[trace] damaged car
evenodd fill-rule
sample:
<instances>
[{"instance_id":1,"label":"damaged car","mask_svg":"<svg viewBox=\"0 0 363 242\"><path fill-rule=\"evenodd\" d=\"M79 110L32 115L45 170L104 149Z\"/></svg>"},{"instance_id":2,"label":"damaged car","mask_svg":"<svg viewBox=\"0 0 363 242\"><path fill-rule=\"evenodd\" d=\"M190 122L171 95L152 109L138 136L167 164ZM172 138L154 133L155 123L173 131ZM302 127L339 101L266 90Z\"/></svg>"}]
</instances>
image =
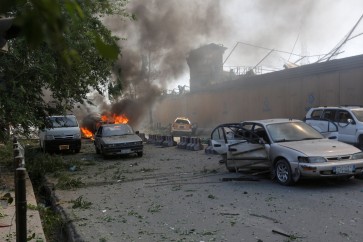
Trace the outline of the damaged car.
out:
<instances>
[{"instance_id":1,"label":"damaged car","mask_svg":"<svg viewBox=\"0 0 363 242\"><path fill-rule=\"evenodd\" d=\"M234 130L239 140L226 144L225 164L228 170L235 172L241 169L259 167L268 169L276 180L283 185L292 185L304 177L315 177L319 178L328 177L336 177L349 178L355 175L361 175L363 168L363 152L354 146L335 140L325 138L316 130L309 125L299 120L287 119L272 119L268 120L248 121L240 123ZM225 141L227 141L227 133L224 133Z\"/></svg>"},{"instance_id":2,"label":"damaged car","mask_svg":"<svg viewBox=\"0 0 363 242\"><path fill-rule=\"evenodd\" d=\"M102 154L104 158L109 156L120 155L137 154L137 156L142 157L143 155L143 143L142 139L138 136L138 132L134 132L131 126L127 124L104 124L99 126L96 133L94 142L95 148L97 154Z\"/></svg>"}]
</instances>

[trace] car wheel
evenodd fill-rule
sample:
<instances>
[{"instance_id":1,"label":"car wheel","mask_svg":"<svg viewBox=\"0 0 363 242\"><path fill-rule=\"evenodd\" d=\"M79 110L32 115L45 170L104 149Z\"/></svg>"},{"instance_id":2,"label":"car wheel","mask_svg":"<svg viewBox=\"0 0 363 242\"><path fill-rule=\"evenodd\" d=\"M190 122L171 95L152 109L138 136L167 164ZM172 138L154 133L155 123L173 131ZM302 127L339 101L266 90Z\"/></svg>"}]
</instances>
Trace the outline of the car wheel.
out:
<instances>
[{"instance_id":1,"label":"car wheel","mask_svg":"<svg viewBox=\"0 0 363 242\"><path fill-rule=\"evenodd\" d=\"M42 143L40 139L39 142L40 150L43 151Z\"/></svg>"},{"instance_id":2,"label":"car wheel","mask_svg":"<svg viewBox=\"0 0 363 242\"><path fill-rule=\"evenodd\" d=\"M101 153L100 150L100 148L99 150L95 144L95 146L96 154L100 154Z\"/></svg>"},{"instance_id":3,"label":"car wheel","mask_svg":"<svg viewBox=\"0 0 363 242\"><path fill-rule=\"evenodd\" d=\"M358 144L358 148L362 150L363 150L363 136L361 136L363 135L359 136Z\"/></svg>"},{"instance_id":4,"label":"car wheel","mask_svg":"<svg viewBox=\"0 0 363 242\"><path fill-rule=\"evenodd\" d=\"M74 150L76 152L74 153L79 153L80 152L80 148L78 148Z\"/></svg>"},{"instance_id":5,"label":"car wheel","mask_svg":"<svg viewBox=\"0 0 363 242\"><path fill-rule=\"evenodd\" d=\"M278 160L275 166L275 175L278 182L279 183L282 185L287 185L285 186L293 185L294 182L292 178L292 173L290 165L287 160L283 159L279 160Z\"/></svg>"},{"instance_id":6,"label":"car wheel","mask_svg":"<svg viewBox=\"0 0 363 242\"><path fill-rule=\"evenodd\" d=\"M226 162L224 162L227 170L232 173L236 173L237 171L236 167L232 166L230 166L228 165L228 161L227 160L223 160Z\"/></svg>"},{"instance_id":7,"label":"car wheel","mask_svg":"<svg viewBox=\"0 0 363 242\"><path fill-rule=\"evenodd\" d=\"M42 149L43 153L46 153L47 151L46 146L44 140L43 142Z\"/></svg>"},{"instance_id":8,"label":"car wheel","mask_svg":"<svg viewBox=\"0 0 363 242\"><path fill-rule=\"evenodd\" d=\"M143 155L143 152L141 151L142 152L137 152L137 156L140 157L144 156Z\"/></svg>"}]
</instances>

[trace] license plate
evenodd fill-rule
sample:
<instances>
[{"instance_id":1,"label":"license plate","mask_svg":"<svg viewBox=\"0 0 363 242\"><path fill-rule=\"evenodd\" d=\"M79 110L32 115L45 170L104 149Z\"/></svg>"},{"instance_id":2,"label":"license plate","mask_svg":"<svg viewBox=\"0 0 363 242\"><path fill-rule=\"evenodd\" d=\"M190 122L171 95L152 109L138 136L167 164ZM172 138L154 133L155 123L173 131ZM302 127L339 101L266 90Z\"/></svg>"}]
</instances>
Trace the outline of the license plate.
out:
<instances>
[{"instance_id":1,"label":"license plate","mask_svg":"<svg viewBox=\"0 0 363 242\"><path fill-rule=\"evenodd\" d=\"M59 148L61 150L68 150L69 149L69 145L60 145Z\"/></svg>"},{"instance_id":2,"label":"license plate","mask_svg":"<svg viewBox=\"0 0 363 242\"><path fill-rule=\"evenodd\" d=\"M338 166L333 168L333 170L335 173L336 174L340 174L353 173L355 170L355 166L353 165L347 165L345 166Z\"/></svg>"},{"instance_id":3,"label":"license plate","mask_svg":"<svg viewBox=\"0 0 363 242\"><path fill-rule=\"evenodd\" d=\"M124 149L120 151L122 152L120 153L124 154L131 153L131 150L129 149Z\"/></svg>"}]
</instances>

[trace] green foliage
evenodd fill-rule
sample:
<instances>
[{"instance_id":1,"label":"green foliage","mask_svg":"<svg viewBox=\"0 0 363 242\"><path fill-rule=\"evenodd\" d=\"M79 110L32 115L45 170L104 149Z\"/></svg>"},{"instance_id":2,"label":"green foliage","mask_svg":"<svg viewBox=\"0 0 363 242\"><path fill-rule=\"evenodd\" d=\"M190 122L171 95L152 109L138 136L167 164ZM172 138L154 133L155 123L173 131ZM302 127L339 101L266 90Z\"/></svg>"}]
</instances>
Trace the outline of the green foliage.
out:
<instances>
[{"instance_id":1,"label":"green foliage","mask_svg":"<svg viewBox=\"0 0 363 242\"><path fill-rule=\"evenodd\" d=\"M76 178L73 178L67 175L64 174L58 178L58 182L56 186L57 188L65 190L71 190L77 188L83 187L85 184L80 177Z\"/></svg>"},{"instance_id":2,"label":"green foliage","mask_svg":"<svg viewBox=\"0 0 363 242\"><path fill-rule=\"evenodd\" d=\"M0 200L3 200L7 202L7 204L11 204L14 200L14 199L11 195L10 193L8 193L4 194L4 195L0 197Z\"/></svg>"},{"instance_id":3,"label":"green foliage","mask_svg":"<svg viewBox=\"0 0 363 242\"><path fill-rule=\"evenodd\" d=\"M58 231L60 231L64 230L65 224L60 214L50 209L51 208L38 207L40 214L42 218L42 223L44 231L47 236L47 240L50 241L57 241Z\"/></svg>"},{"instance_id":4,"label":"green foliage","mask_svg":"<svg viewBox=\"0 0 363 242\"><path fill-rule=\"evenodd\" d=\"M9 142L5 144L0 144L0 166L8 167L10 169L13 165L13 143L11 142Z\"/></svg>"},{"instance_id":5,"label":"green foliage","mask_svg":"<svg viewBox=\"0 0 363 242\"><path fill-rule=\"evenodd\" d=\"M46 153L41 153L38 148L28 147L25 152L26 156L26 160L25 164L28 172L32 179L32 181L36 187L43 183L45 178L46 174L64 171L67 169L67 164L63 160L61 156L53 155Z\"/></svg>"},{"instance_id":6,"label":"green foliage","mask_svg":"<svg viewBox=\"0 0 363 242\"><path fill-rule=\"evenodd\" d=\"M0 141L8 138L10 126L23 130L25 134L30 132L30 127L43 127L46 115L61 114L73 109L77 103L89 102L86 95L93 90L103 93L110 82L110 78L114 61L120 56L120 49L117 45L118 39L101 23L101 18L109 14L117 15L121 17L131 17L125 11L126 0L84 1L62 0L6 0L1 3L0 14L15 17L14 25L19 26L21 33L17 38L8 41L9 47L8 52L0 52L0 108ZM117 87L122 88L118 83Z\"/></svg>"},{"instance_id":7,"label":"green foliage","mask_svg":"<svg viewBox=\"0 0 363 242\"><path fill-rule=\"evenodd\" d=\"M85 201L83 198L83 196L79 196L76 200L71 200L71 203L73 203L72 208L76 208L87 209L91 207L92 203L92 202Z\"/></svg>"}]
</instances>

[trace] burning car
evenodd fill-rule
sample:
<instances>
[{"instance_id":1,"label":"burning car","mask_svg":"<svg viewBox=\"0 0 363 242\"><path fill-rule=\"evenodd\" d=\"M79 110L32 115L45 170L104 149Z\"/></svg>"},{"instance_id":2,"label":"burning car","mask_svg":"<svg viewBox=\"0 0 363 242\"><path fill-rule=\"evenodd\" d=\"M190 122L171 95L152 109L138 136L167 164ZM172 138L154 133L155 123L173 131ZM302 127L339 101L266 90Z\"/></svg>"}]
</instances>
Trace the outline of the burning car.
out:
<instances>
[{"instance_id":1,"label":"burning car","mask_svg":"<svg viewBox=\"0 0 363 242\"><path fill-rule=\"evenodd\" d=\"M139 157L143 157L143 142L141 138L134 131L130 125L126 124L101 124L97 130L94 141L95 149L97 154L101 154L105 157L112 155L119 155L136 153Z\"/></svg>"},{"instance_id":2,"label":"burning car","mask_svg":"<svg viewBox=\"0 0 363 242\"><path fill-rule=\"evenodd\" d=\"M317 131L307 124L299 120L283 119L272 119L270 120L247 121L241 123L234 131L233 135L238 135L238 139L230 143L226 143L225 165L229 171L237 171L240 169L257 167L262 168L264 167L270 170L273 176L281 185L291 185L298 181L301 177L341 177L348 178L354 175L361 175L363 168L363 152L354 146L334 140L325 138ZM223 139L219 142L228 142L227 133L223 133ZM218 142L214 142L213 148L219 148ZM218 151L223 155L223 150Z\"/></svg>"},{"instance_id":3,"label":"burning car","mask_svg":"<svg viewBox=\"0 0 363 242\"><path fill-rule=\"evenodd\" d=\"M105 113L101 115L93 113L85 117L82 121L82 125L81 129L82 133L82 137L94 140L94 135L98 128L103 124L125 124L129 122L129 119L123 114L117 114L113 113L113 114L109 113Z\"/></svg>"}]
</instances>

